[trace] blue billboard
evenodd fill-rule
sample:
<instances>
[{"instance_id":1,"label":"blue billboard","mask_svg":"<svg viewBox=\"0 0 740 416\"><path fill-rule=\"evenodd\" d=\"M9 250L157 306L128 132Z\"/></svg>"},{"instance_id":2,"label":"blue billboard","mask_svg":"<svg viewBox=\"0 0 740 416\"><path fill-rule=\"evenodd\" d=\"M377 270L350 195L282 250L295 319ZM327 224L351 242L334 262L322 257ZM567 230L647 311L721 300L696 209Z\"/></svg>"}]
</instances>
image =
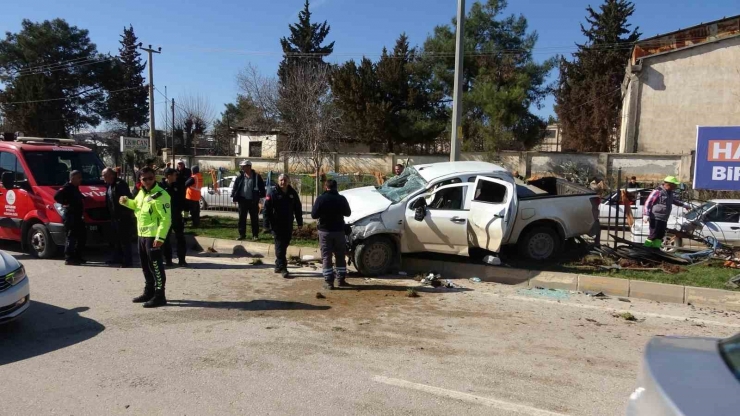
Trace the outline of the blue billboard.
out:
<instances>
[{"instance_id":1,"label":"blue billboard","mask_svg":"<svg viewBox=\"0 0 740 416\"><path fill-rule=\"evenodd\" d=\"M693 189L733 191L740 191L740 127L701 127L697 128L697 135Z\"/></svg>"}]
</instances>

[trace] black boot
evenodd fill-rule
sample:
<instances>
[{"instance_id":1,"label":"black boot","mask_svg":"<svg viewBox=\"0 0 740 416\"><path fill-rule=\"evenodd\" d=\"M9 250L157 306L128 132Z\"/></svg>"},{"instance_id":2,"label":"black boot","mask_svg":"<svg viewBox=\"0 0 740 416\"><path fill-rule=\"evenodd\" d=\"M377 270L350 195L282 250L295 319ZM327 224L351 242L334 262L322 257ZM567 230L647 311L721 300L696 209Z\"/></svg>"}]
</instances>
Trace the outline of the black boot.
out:
<instances>
[{"instance_id":1,"label":"black boot","mask_svg":"<svg viewBox=\"0 0 740 416\"><path fill-rule=\"evenodd\" d=\"M167 305L167 302L164 290L157 290L154 296L144 304L144 308L154 308Z\"/></svg>"},{"instance_id":2,"label":"black boot","mask_svg":"<svg viewBox=\"0 0 740 416\"><path fill-rule=\"evenodd\" d=\"M147 302L153 298L154 296L154 291L150 289L145 289L142 295L139 296L133 299L133 303L143 303Z\"/></svg>"}]
</instances>

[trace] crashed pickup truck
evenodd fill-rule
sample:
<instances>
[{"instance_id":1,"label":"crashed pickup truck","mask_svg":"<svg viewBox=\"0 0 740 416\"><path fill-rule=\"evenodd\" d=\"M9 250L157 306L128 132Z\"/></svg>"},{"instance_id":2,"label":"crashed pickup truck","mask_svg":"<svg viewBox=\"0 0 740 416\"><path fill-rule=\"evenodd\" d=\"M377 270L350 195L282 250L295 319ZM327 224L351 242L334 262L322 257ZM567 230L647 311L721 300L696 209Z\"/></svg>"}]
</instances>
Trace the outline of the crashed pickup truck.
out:
<instances>
[{"instance_id":1,"label":"crashed pickup truck","mask_svg":"<svg viewBox=\"0 0 740 416\"><path fill-rule=\"evenodd\" d=\"M364 187L341 192L352 206L352 215L347 221L351 228L349 233L350 257L358 271L366 275L376 275L384 273L399 263L403 253L427 252L469 256L471 249L498 253L503 245L516 245L523 256L536 261L546 260L556 255L566 239L590 233L598 219L600 198L588 189L556 178L544 178L527 184L515 180L507 170L498 165L482 162L447 162L421 165L407 168L402 174L391 179L379 187Z\"/></svg>"}]
</instances>

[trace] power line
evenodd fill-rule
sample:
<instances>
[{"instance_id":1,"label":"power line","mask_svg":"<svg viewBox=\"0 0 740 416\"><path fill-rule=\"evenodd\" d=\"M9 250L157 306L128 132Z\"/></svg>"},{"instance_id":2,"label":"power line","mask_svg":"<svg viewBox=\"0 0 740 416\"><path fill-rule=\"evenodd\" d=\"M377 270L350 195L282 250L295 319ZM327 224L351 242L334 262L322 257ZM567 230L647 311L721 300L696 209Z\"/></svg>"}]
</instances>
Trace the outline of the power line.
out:
<instances>
[{"instance_id":1,"label":"power line","mask_svg":"<svg viewBox=\"0 0 740 416\"><path fill-rule=\"evenodd\" d=\"M108 116L126 111L132 110L139 109L139 107L131 107L129 108L121 109L113 111L109 111L97 113L97 114L101 115ZM42 123L46 123L58 121L63 121L67 119L54 119L52 120L46 120L42 121ZM160 102L158 103L154 103L157 104L161 104L165 102Z\"/></svg>"},{"instance_id":2,"label":"power line","mask_svg":"<svg viewBox=\"0 0 740 416\"><path fill-rule=\"evenodd\" d=\"M70 97L49 99L39 100L23 101L11 102L0 102L0 105L23 104L27 104L46 102L59 101L68 100L80 97L81 95L86 93L91 92L102 89L104 87L97 87L82 92L76 95ZM145 88L148 86L140 86L136 87L132 87L108 92L109 95L125 91L143 88Z\"/></svg>"},{"instance_id":3,"label":"power line","mask_svg":"<svg viewBox=\"0 0 740 416\"><path fill-rule=\"evenodd\" d=\"M92 63L105 62L120 58L121 57L133 55L136 50L129 50L132 48L127 46L128 52L118 56L110 56L110 58L105 59L85 57L52 63L45 64L33 67L19 69L13 73L7 73L3 75L12 77L36 74L40 72L53 72L57 70L73 68L87 63Z\"/></svg>"}]
</instances>

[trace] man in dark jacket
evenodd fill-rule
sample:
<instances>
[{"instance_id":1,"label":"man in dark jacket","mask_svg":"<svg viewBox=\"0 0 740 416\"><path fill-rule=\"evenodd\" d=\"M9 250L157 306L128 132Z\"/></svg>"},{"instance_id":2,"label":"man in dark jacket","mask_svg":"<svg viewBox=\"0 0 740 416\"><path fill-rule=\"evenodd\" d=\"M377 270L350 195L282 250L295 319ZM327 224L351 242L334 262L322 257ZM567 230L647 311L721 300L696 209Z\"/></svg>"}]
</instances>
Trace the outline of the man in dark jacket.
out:
<instances>
[{"instance_id":1,"label":"man in dark jacket","mask_svg":"<svg viewBox=\"0 0 740 416\"><path fill-rule=\"evenodd\" d=\"M276 261L275 273L281 273L284 278L289 278L287 266L287 249L292 239L293 223L294 218L299 228L303 227L302 208L302 204L298 194L290 185L290 177L286 174L281 174L278 180L278 187L276 187L265 197L264 214L264 228L271 231L274 238L275 245Z\"/></svg>"},{"instance_id":2,"label":"man in dark jacket","mask_svg":"<svg viewBox=\"0 0 740 416\"><path fill-rule=\"evenodd\" d=\"M86 231L83 216L84 205L83 204L84 197L80 192L79 187L82 181L82 172L74 170L70 173L69 182L56 192L54 198L57 203L61 204L64 209L63 221L66 233L65 256L65 265L78 265L86 263L81 254L86 242Z\"/></svg>"},{"instance_id":3,"label":"man in dark jacket","mask_svg":"<svg viewBox=\"0 0 740 416\"><path fill-rule=\"evenodd\" d=\"M323 288L331 291L334 287L335 275L338 280L338 286L342 287L349 286L346 282L346 242L344 217L351 216L351 210L348 202L345 197L340 195L337 190L337 181L328 179L325 183L325 192L317 198L312 210L312 218L318 220L319 239L323 262L323 274L325 281ZM333 266L332 256L336 256L336 272Z\"/></svg>"},{"instance_id":4,"label":"man in dark jacket","mask_svg":"<svg viewBox=\"0 0 740 416\"><path fill-rule=\"evenodd\" d=\"M163 247L163 254L165 258L167 266L173 266L173 257L171 240L173 231L177 240L177 245L178 265L181 267L187 267L186 258L186 246L184 234L184 222L182 214L186 203L185 196L185 190L182 186L182 182L179 180L178 173L175 169L167 168L164 172L164 178L160 185L170 195L171 201L171 217L172 223Z\"/></svg>"},{"instance_id":5,"label":"man in dark jacket","mask_svg":"<svg viewBox=\"0 0 740 416\"><path fill-rule=\"evenodd\" d=\"M107 168L103 170L103 178L107 185L106 196L106 205L110 214L112 233L111 238L114 250L113 255L113 259L107 264L116 265L120 265L124 268L132 267L132 253L131 246L134 227L134 220L131 210L127 209L119 204L119 200L121 196L125 196L129 198L133 198L128 185L126 182L118 178L117 173L111 168Z\"/></svg>"},{"instance_id":6,"label":"man in dark jacket","mask_svg":"<svg viewBox=\"0 0 740 416\"><path fill-rule=\"evenodd\" d=\"M234 184L231 195L232 200L238 204L239 217L238 224L239 240L246 240L246 226L247 214L250 218L252 235L253 240L257 240L259 233L259 200L267 195L263 178L252 169L252 162L245 160L240 163L241 171Z\"/></svg>"}]
</instances>

